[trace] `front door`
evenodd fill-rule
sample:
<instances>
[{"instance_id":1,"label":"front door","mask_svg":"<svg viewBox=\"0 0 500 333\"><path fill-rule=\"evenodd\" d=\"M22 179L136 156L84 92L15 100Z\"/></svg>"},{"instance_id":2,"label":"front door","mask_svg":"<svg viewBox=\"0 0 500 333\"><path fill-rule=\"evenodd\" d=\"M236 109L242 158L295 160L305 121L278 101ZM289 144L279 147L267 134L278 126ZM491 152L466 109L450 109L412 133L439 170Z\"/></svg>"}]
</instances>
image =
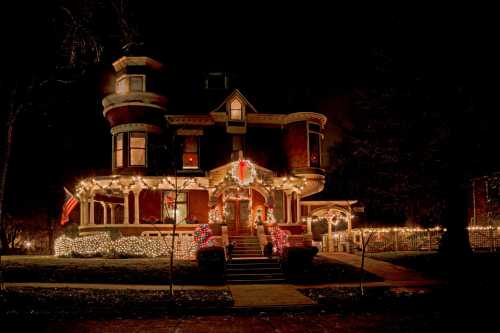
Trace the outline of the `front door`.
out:
<instances>
[{"instance_id":1,"label":"front door","mask_svg":"<svg viewBox=\"0 0 500 333\"><path fill-rule=\"evenodd\" d=\"M229 235L235 236L242 235L251 235L250 212L250 200L226 200L225 204L226 218L226 222L228 229Z\"/></svg>"}]
</instances>

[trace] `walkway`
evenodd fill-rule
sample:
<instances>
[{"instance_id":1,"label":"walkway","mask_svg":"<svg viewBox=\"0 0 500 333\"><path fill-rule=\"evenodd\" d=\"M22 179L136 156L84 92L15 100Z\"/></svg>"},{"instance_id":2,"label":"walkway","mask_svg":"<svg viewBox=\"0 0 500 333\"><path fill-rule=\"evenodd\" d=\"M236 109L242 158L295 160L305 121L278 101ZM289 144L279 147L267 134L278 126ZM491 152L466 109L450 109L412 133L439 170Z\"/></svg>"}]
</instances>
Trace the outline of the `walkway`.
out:
<instances>
[{"instance_id":1,"label":"walkway","mask_svg":"<svg viewBox=\"0 0 500 333\"><path fill-rule=\"evenodd\" d=\"M288 284L243 284L239 285L229 285L234 301L234 307L261 307L294 306L314 305L316 303L298 291L295 286Z\"/></svg>"},{"instance_id":2,"label":"walkway","mask_svg":"<svg viewBox=\"0 0 500 333\"><path fill-rule=\"evenodd\" d=\"M385 282L393 282L400 281L409 282L407 281L422 282L427 281L431 282L420 273L407 268L392 264L387 262L365 257L364 269L369 272L383 278ZM337 252L335 253L320 253L319 255L359 268L361 265L361 256L342 252Z\"/></svg>"}]
</instances>

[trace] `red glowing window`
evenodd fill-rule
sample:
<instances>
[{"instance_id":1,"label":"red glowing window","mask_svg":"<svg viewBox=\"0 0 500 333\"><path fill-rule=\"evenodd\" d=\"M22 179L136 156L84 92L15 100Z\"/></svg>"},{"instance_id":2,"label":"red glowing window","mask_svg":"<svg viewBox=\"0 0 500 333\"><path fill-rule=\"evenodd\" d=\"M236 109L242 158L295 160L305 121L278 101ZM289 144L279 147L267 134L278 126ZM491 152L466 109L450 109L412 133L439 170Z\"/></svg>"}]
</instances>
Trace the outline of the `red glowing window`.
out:
<instances>
[{"instance_id":1,"label":"red glowing window","mask_svg":"<svg viewBox=\"0 0 500 333\"><path fill-rule=\"evenodd\" d=\"M199 153L198 136L186 136L184 140L183 156L182 157L183 165L183 169L199 169Z\"/></svg>"}]
</instances>

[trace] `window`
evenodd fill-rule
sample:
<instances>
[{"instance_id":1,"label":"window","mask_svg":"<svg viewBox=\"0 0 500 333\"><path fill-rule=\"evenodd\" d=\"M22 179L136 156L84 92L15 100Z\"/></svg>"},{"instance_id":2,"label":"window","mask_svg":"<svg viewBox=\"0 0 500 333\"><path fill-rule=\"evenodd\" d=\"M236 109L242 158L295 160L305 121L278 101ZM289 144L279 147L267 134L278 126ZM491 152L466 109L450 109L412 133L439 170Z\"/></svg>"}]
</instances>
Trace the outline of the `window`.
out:
<instances>
[{"instance_id":1,"label":"window","mask_svg":"<svg viewBox=\"0 0 500 333\"><path fill-rule=\"evenodd\" d=\"M115 167L118 168L123 167L123 141L124 133L119 133L115 135L114 149L115 157Z\"/></svg>"},{"instance_id":2,"label":"window","mask_svg":"<svg viewBox=\"0 0 500 333\"><path fill-rule=\"evenodd\" d=\"M309 161L310 168L311 167L321 168L321 160L320 156L321 152L321 144L320 140L321 140L320 128L319 124L309 123L308 127Z\"/></svg>"},{"instance_id":3,"label":"window","mask_svg":"<svg viewBox=\"0 0 500 333\"><path fill-rule=\"evenodd\" d=\"M126 94L130 92L140 92L145 91L145 75L124 75L117 79L116 84L116 94Z\"/></svg>"},{"instance_id":4,"label":"window","mask_svg":"<svg viewBox=\"0 0 500 333\"><path fill-rule=\"evenodd\" d=\"M131 132L129 137L130 157L130 166L146 166L146 134L138 132Z\"/></svg>"},{"instance_id":5,"label":"window","mask_svg":"<svg viewBox=\"0 0 500 333\"><path fill-rule=\"evenodd\" d=\"M236 98L232 100L230 104L230 120L242 120L242 103Z\"/></svg>"},{"instance_id":6,"label":"window","mask_svg":"<svg viewBox=\"0 0 500 333\"><path fill-rule=\"evenodd\" d=\"M143 76L140 76L136 75L134 76L130 76L130 91L133 92L140 92L145 90L143 86Z\"/></svg>"},{"instance_id":7,"label":"window","mask_svg":"<svg viewBox=\"0 0 500 333\"><path fill-rule=\"evenodd\" d=\"M183 154L182 158L183 164L183 169L198 169L199 167L198 160L199 162L198 153L198 136L186 136L184 140Z\"/></svg>"},{"instance_id":8,"label":"window","mask_svg":"<svg viewBox=\"0 0 500 333\"><path fill-rule=\"evenodd\" d=\"M177 197L175 191L167 191L163 193L163 200L162 219L164 223L172 223L175 216L175 222L181 224L186 223L187 213L187 192L177 192Z\"/></svg>"}]
</instances>

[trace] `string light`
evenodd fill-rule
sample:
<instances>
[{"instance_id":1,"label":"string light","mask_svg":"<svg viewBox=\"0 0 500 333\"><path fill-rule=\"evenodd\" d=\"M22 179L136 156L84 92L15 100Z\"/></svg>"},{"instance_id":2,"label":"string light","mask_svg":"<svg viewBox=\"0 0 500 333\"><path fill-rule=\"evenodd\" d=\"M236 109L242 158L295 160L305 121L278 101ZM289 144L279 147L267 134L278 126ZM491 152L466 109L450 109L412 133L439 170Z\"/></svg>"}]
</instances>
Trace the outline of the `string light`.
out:
<instances>
[{"instance_id":1,"label":"string light","mask_svg":"<svg viewBox=\"0 0 500 333\"><path fill-rule=\"evenodd\" d=\"M172 236L168 235L159 237L129 236L113 240L107 232L100 232L92 235L74 238L70 238L64 235L56 239L54 248L56 256L70 256L74 254L87 256L110 255L116 254L126 256L149 257L157 257L170 255ZM176 237L174 256L175 259L184 260L188 260L193 259L197 248L193 236L184 236L182 237Z\"/></svg>"}]
</instances>

